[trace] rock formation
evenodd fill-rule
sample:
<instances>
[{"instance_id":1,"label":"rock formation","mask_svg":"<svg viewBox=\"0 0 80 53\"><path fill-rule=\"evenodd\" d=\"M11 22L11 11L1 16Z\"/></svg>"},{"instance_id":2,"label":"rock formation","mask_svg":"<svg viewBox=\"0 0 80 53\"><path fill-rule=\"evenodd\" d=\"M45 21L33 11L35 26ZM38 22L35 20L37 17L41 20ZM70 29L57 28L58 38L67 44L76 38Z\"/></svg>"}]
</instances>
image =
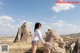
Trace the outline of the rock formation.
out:
<instances>
[{"instance_id":1,"label":"rock formation","mask_svg":"<svg viewBox=\"0 0 80 53\"><path fill-rule=\"evenodd\" d=\"M26 41L27 42L31 40L32 38L32 34L29 28L29 26L28 22L24 22L22 26L19 28L18 29L17 35L16 36L14 42Z\"/></svg>"},{"instance_id":2,"label":"rock formation","mask_svg":"<svg viewBox=\"0 0 80 53\"><path fill-rule=\"evenodd\" d=\"M48 30L46 33L46 36L45 41L49 43L48 44L44 46L43 53L66 53L65 50L64 45L65 45L63 40L58 34L56 31L49 29Z\"/></svg>"},{"instance_id":3,"label":"rock formation","mask_svg":"<svg viewBox=\"0 0 80 53\"><path fill-rule=\"evenodd\" d=\"M80 53L80 40L79 38L76 42L73 50L72 53Z\"/></svg>"}]
</instances>

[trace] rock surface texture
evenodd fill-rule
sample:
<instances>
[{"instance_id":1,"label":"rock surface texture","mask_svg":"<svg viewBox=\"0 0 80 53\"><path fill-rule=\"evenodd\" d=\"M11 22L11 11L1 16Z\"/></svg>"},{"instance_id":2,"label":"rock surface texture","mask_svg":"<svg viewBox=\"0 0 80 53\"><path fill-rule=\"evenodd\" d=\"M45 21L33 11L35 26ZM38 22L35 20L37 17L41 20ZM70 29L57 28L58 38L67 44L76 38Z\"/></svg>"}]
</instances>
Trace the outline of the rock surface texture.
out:
<instances>
[{"instance_id":1,"label":"rock surface texture","mask_svg":"<svg viewBox=\"0 0 80 53\"><path fill-rule=\"evenodd\" d=\"M48 44L44 46L43 53L66 53L65 50L64 45L65 45L63 40L58 34L56 31L49 29L48 30L46 33L46 36L45 41L49 43Z\"/></svg>"},{"instance_id":2,"label":"rock surface texture","mask_svg":"<svg viewBox=\"0 0 80 53\"><path fill-rule=\"evenodd\" d=\"M76 42L73 50L72 53L80 53L80 40L79 38Z\"/></svg>"},{"instance_id":3,"label":"rock surface texture","mask_svg":"<svg viewBox=\"0 0 80 53\"><path fill-rule=\"evenodd\" d=\"M14 42L26 41L27 42L32 41L32 34L30 30L28 22L24 22L22 26L19 28L18 29L17 35L16 36L14 40Z\"/></svg>"}]
</instances>

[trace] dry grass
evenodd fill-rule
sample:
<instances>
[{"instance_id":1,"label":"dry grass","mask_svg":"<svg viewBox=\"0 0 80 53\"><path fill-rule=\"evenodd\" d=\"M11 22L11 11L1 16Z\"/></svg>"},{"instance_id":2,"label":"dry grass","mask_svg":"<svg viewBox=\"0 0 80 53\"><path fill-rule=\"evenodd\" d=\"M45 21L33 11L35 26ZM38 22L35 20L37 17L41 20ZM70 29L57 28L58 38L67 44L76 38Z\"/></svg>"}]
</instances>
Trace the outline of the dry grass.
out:
<instances>
[{"instance_id":1,"label":"dry grass","mask_svg":"<svg viewBox=\"0 0 80 53\"><path fill-rule=\"evenodd\" d=\"M9 53L28 53L25 51L28 51L31 47L31 43L23 42L21 42L13 43L14 37L13 38L11 37L4 37L6 38L2 37L0 39L0 45L3 44L9 44ZM80 39L80 37L79 33L78 35L74 34L69 34L71 35L62 36L65 42L71 42L76 41L79 37ZM39 48L44 46L39 42L38 44L38 48ZM43 48L41 48L41 49L42 49ZM29 53L30 53L30 52L29 51ZM68 53L69 53L69 52L68 51Z\"/></svg>"}]
</instances>

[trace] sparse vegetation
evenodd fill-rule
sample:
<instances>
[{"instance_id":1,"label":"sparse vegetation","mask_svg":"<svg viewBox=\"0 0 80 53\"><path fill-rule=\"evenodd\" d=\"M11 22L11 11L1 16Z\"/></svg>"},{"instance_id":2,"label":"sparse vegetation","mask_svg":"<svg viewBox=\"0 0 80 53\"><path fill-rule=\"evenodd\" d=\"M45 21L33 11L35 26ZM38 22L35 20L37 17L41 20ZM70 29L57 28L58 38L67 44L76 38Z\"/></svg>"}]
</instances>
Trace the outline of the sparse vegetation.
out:
<instances>
[{"instance_id":1,"label":"sparse vegetation","mask_svg":"<svg viewBox=\"0 0 80 53\"><path fill-rule=\"evenodd\" d=\"M3 44L9 44L9 53L26 53L26 51L29 51L29 53L32 51L28 49L32 48L31 47L31 43L23 42L21 42L13 43L14 37L0 37L0 45ZM75 41L80 38L80 33L75 33L77 34L71 34L65 35L61 35L65 42L69 42L70 43ZM39 48L41 48L41 49L38 49L38 51L42 51L42 50L41 46L42 47L41 43L39 43ZM69 51L67 52L69 53Z\"/></svg>"}]
</instances>

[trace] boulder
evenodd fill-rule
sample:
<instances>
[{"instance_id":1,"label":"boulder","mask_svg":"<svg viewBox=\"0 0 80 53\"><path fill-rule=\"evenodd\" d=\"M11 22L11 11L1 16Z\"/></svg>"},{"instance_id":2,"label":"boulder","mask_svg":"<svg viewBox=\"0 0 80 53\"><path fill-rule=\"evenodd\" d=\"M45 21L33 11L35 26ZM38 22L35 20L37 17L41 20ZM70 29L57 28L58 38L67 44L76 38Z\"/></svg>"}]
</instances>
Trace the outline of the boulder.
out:
<instances>
[{"instance_id":1,"label":"boulder","mask_svg":"<svg viewBox=\"0 0 80 53\"><path fill-rule=\"evenodd\" d=\"M16 36L14 40L14 42L18 42L22 41L31 42L32 38L32 34L30 30L28 22L24 22L22 26L18 28L18 31Z\"/></svg>"},{"instance_id":2,"label":"boulder","mask_svg":"<svg viewBox=\"0 0 80 53\"><path fill-rule=\"evenodd\" d=\"M66 53L65 50L65 46L64 48L65 44L63 40L58 34L55 30L49 29L48 30L46 33L46 36L45 41L49 43L48 44L44 46L43 53Z\"/></svg>"},{"instance_id":3,"label":"boulder","mask_svg":"<svg viewBox=\"0 0 80 53\"><path fill-rule=\"evenodd\" d=\"M73 50L72 53L80 53L80 40L79 38L76 42Z\"/></svg>"}]
</instances>

